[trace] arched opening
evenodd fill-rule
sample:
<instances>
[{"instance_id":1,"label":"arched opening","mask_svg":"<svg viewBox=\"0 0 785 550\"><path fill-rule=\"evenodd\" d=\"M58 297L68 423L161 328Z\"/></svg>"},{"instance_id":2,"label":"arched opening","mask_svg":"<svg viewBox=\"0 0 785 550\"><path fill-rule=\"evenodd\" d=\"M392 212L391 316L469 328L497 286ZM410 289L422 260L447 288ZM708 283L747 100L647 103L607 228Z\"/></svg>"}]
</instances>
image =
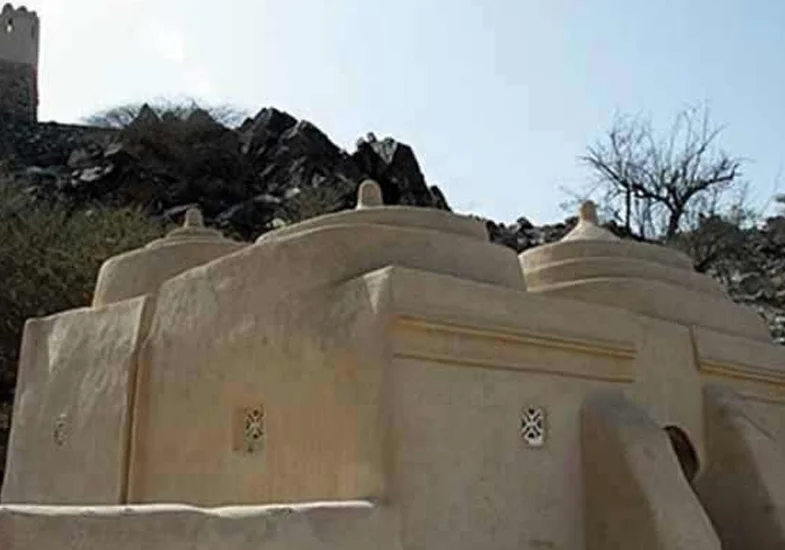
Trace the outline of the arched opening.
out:
<instances>
[{"instance_id":1,"label":"arched opening","mask_svg":"<svg viewBox=\"0 0 785 550\"><path fill-rule=\"evenodd\" d=\"M668 436L673 449L681 466L681 468L688 482L692 483L699 470L700 465L697 453L688 436L681 428L674 426L666 426L664 429Z\"/></svg>"},{"instance_id":2,"label":"arched opening","mask_svg":"<svg viewBox=\"0 0 785 550\"><path fill-rule=\"evenodd\" d=\"M11 34L14 30L14 22L13 18L9 18L6 23L5 25L5 29L6 33Z\"/></svg>"}]
</instances>

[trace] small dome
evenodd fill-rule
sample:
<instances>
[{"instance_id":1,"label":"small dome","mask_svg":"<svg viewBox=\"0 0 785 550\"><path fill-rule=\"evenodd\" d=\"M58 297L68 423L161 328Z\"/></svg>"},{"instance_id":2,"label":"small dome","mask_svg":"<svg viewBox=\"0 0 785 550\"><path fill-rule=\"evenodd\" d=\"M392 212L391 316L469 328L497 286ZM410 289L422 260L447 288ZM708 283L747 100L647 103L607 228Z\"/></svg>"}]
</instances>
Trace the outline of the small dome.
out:
<instances>
[{"instance_id":1,"label":"small dome","mask_svg":"<svg viewBox=\"0 0 785 550\"><path fill-rule=\"evenodd\" d=\"M691 259L685 254L666 246L621 239L598 225L595 205L589 201L581 205L578 225L560 241L532 248L519 255L527 291L623 308L646 315L691 325L703 326L724 332L740 334L758 339L769 338L765 327L756 314L741 307L732 302L721 285L712 278L694 271Z\"/></svg>"},{"instance_id":2,"label":"small dome","mask_svg":"<svg viewBox=\"0 0 785 550\"><path fill-rule=\"evenodd\" d=\"M148 243L145 247L122 254L109 259L103 264L99 273L92 306L99 306L155 292L163 282L185 271L241 249L248 245L224 238L219 231L204 227L202 214L197 208L191 208L185 214L183 226L170 231L166 236Z\"/></svg>"}]
</instances>

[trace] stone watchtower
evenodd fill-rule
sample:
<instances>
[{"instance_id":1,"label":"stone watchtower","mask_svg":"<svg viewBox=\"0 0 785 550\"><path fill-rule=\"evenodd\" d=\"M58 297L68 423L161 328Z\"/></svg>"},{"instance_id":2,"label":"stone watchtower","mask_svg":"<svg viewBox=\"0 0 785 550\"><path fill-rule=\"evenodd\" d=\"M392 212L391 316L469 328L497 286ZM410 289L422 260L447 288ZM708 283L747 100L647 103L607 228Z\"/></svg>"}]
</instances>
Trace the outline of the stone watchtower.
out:
<instances>
[{"instance_id":1,"label":"stone watchtower","mask_svg":"<svg viewBox=\"0 0 785 550\"><path fill-rule=\"evenodd\" d=\"M38 93L37 85L40 28L37 14L22 7L16 9L10 4L5 4L0 13L0 118L11 118L33 122L37 120Z\"/></svg>"}]
</instances>

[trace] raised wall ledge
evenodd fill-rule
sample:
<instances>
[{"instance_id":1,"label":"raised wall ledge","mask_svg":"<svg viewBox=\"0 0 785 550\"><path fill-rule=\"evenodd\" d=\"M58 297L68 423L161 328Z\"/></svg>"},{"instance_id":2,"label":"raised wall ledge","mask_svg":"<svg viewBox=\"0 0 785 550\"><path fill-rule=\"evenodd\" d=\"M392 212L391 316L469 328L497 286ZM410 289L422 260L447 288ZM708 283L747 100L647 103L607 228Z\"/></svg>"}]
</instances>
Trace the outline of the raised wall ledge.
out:
<instances>
[{"instance_id":1,"label":"raised wall ledge","mask_svg":"<svg viewBox=\"0 0 785 550\"><path fill-rule=\"evenodd\" d=\"M488 339L510 343L527 345L544 348L566 350L579 353L631 360L635 358L636 350L631 346L627 346L622 343L600 340L541 334L535 332L515 330L489 325L466 325L438 322L430 318L401 315L396 317L396 324L405 327L473 338Z\"/></svg>"},{"instance_id":2,"label":"raised wall ledge","mask_svg":"<svg viewBox=\"0 0 785 550\"><path fill-rule=\"evenodd\" d=\"M599 346L585 341L563 340L522 333L513 334L495 330L484 330L473 327L436 323L422 319L398 318L394 326L393 355L397 358L468 367L519 371L609 382L630 383L634 381L632 362L635 353Z\"/></svg>"},{"instance_id":3,"label":"raised wall ledge","mask_svg":"<svg viewBox=\"0 0 785 550\"><path fill-rule=\"evenodd\" d=\"M394 315L402 318L421 319L452 325L467 325L484 330L531 334L552 339L563 339L591 343L601 348L614 349L625 355L635 349L639 331L631 319L636 315L618 308L534 294L527 291L462 279L454 276L399 266L390 266L368 274L369 278L390 278L390 302Z\"/></svg>"},{"instance_id":4,"label":"raised wall ledge","mask_svg":"<svg viewBox=\"0 0 785 550\"><path fill-rule=\"evenodd\" d=\"M687 326L698 326L726 334L746 338L768 344L772 339L764 321L752 308L735 303L726 297L700 293L662 281L616 277L607 277L561 283L540 289L528 289L531 293L546 297L567 299L622 309L630 312Z\"/></svg>"},{"instance_id":5,"label":"raised wall ledge","mask_svg":"<svg viewBox=\"0 0 785 550\"><path fill-rule=\"evenodd\" d=\"M699 369L704 374L722 377L763 383L780 387L780 391L785 390L785 348L776 345L747 338L729 335L702 327L693 327L692 329Z\"/></svg>"},{"instance_id":6,"label":"raised wall ledge","mask_svg":"<svg viewBox=\"0 0 785 550\"><path fill-rule=\"evenodd\" d=\"M387 285L392 334L392 354L398 358L476 367L515 370L613 382L633 382L633 363L636 356L637 325L627 312L611 308L537 296L524 292L462 280L454 277L398 267L388 267L365 276L368 285L377 288Z\"/></svg>"}]
</instances>

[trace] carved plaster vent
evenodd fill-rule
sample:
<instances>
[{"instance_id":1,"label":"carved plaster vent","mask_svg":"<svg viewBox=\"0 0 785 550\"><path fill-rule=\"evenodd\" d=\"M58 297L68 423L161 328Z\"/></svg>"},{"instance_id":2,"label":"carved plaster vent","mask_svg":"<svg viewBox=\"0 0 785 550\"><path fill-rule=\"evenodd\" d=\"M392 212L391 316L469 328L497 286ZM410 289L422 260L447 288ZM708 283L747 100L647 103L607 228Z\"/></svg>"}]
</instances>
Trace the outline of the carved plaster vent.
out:
<instances>
[{"instance_id":1,"label":"carved plaster vent","mask_svg":"<svg viewBox=\"0 0 785 550\"><path fill-rule=\"evenodd\" d=\"M261 405L251 407L246 407L238 410L235 417L234 450L240 452L251 454L256 454L263 450L266 437L265 416L264 407Z\"/></svg>"},{"instance_id":2,"label":"carved plaster vent","mask_svg":"<svg viewBox=\"0 0 785 550\"><path fill-rule=\"evenodd\" d=\"M542 447L545 442L546 434L545 411L539 407L527 407L522 411L521 416L520 434L524 442L531 447Z\"/></svg>"},{"instance_id":3,"label":"carved plaster vent","mask_svg":"<svg viewBox=\"0 0 785 550\"><path fill-rule=\"evenodd\" d=\"M58 416L54 421L53 430L52 436L54 441L57 446L63 446L67 439L67 428L68 426L67 415L63 413Z\"/></svg>"}]
</instances>

